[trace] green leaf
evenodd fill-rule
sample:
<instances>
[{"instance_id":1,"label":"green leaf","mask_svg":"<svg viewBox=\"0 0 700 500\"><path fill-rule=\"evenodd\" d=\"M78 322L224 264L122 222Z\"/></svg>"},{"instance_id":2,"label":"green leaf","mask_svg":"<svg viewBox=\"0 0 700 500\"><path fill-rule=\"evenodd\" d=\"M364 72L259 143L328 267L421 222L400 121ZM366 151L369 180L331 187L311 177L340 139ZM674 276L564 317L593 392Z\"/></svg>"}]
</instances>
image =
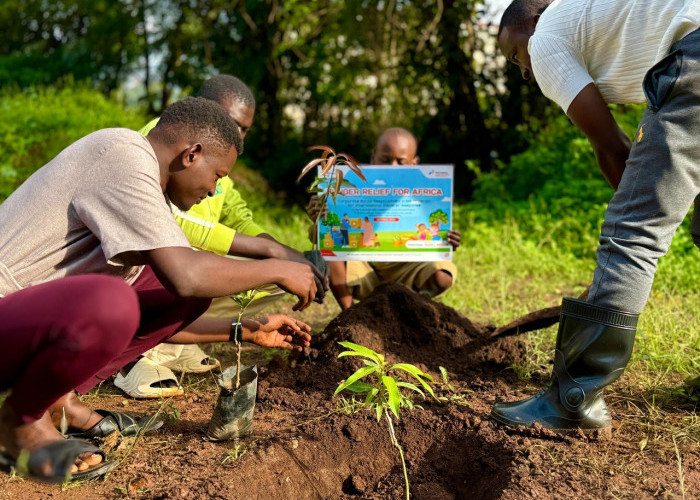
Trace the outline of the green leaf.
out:
<instances>
[{"instance_id":1,"label":"green leaf","mask_svg":"<svg viewBox=\"0 0 700 500\"><path fill-rule=\"evenodd\" d=\"M426 383L421 377L424 377L432 382L433 378L428 374L423 372L413 365L404 363L400 363L392 366L390 369L396 369L404 371L414 376L428 393L433 397L436 397L433 390L431 386Z\"/></svg>"},{"instance_id":2,"label":"green leaf","mask_svg":"<svg viewBox=\"0 0 700 500\"><path fill-rule=\"evenodd\" d=\"M338 394L338 393L352 384L363 377L376 371L375 367L366 366L359 369L354 373L343 383L335 390L334 395Z\"/></svg>"},{"instance_id":3,"label":"green leaf","mask_svg":"<svg viewBox=\"0 0 700 500\"><path fill-rule=\"evenodd\" d=\"M382 382L387 390L389 407L398 419L400 406L401 398L396 382L395 378L388 376L382 376Z\"/></svg>"},{"instance_id":4,"label":"green leaf","mask_svg":"<svg viewBox=\"0 0 700 500\"><path fill-rule=\"evenodd\" d=\"M357 189L357 186L355 185L351 182L346 179L343 179L343 182L341 183L341 187L353 188Z\"/></svg>"},{"instance_id":5,"label":"green leaf","mask_svg":"<svg viewBox=\"0 0 700 500\"><path fill-rule=\"evenodd\" d=\"M439 370L442 376L444 383L447 384L448 382L448 373L446 369L442 366L439 366Z\"/></svg>"},{"instance_id":6,"label":"green leaf","mask_svg":"<svg viewBox=\"0 0 700 500\"><path fill-rule=\"evenodd\" d=\"M359 353L371 359L375 360L378 364L382 363L384 359L383 356L370 349L363 346L346 341L342 341L344 342L339 342L340 345L351 350Z\"/></svg>"},{"instance_id":7,"label":"green leaf","mask_svg":"<svg viewBox=\"0 0 700 500\"><path fill-rule=\"evenodd\" d=\"M362 360L362 361L366 366L370 366L379 367L379 365L373 361L365 359Z\"/></svg>"},{"instance_id":8,"label":"green leaf","mask_svg":"<svg viewBox=\"0 0 700 500\"><path fill-rule=\"evenodd\" d=\"M381 418L383 410L383 406L381 404L377 404L376 408L377 420L379 421Z\"/></svg>"},{"instance_id":9,"label":"green leaf","mask_svg":"<svg viewBox=\"0 0 700 500\"><path fill-rule=\"evenodd\" d=\"M356 393L366 393L371 391L375 387L370 384L365 383L358 381L346 387L346 389Z\"/></svg>"},{"instance_id":10,"label":"green leaf","mask_svg":"<svg viewBox=\"0 0 700 500\"><path fill-rule=\"evenodd\" d=\"M406 372L420 379L420 377L424 377L432 382L433 380L432 376L422 371L415 366L410 364L404 363L399 363L391 366L389 370L398 369Z\"/></svg>"},{"instance_id":11,"label":"green leaf","mask_svg":"<svg viewBox=\"0 0 700 500\"><path fill-rule=\"evenodd\" d=\"M404 387L419 393L420 394L424 397L426 397L425 396L424 392L419 389L416 385L406 382L399 381L401 382L397 382L397 386L402 387Z\"/></svg>"}]
</instances>

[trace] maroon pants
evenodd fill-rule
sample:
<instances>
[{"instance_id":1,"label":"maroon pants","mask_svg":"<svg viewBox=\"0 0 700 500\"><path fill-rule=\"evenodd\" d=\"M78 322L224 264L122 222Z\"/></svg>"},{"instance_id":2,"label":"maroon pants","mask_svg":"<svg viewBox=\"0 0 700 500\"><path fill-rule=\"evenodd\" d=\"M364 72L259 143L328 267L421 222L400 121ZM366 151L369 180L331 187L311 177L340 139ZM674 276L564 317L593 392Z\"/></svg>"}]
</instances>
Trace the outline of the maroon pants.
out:
<instances>
[{"instance_id":1,"label":"maroon pants","mask_svg":"<svg viewBox=\"0 0 700 500\"><path fill-rule=\"evenodd\" d=\"M200 316L209 307L210 299L179 298L167 291L157 279L150 268L146 267L132 287L120 279L102 275L87 275L68 277L23 289L0 300L0 390L11 389L6 401L26 424L35 421L59 398L73 389L85 393L146 351L172 336Z\"/></svg>"}]
</instances>

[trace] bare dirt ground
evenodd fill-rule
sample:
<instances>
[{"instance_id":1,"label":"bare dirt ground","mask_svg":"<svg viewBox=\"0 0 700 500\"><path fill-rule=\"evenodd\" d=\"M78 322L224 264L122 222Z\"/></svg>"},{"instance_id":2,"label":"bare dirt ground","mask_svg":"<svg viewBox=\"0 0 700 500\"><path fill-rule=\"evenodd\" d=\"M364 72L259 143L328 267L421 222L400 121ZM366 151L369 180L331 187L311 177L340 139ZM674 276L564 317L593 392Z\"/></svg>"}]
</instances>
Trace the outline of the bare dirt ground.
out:
<instances>
[{"instance_id":1,"label":"bare dirt ground","mask_svg":"<svg viewBox=\"0 0 700 500\"><path fill-rule=\"evenodd\" d=\"M423 408L403 413L397 425L397 437L404 447L413 499L634 498L697 498L700 493L700 451L687 439L650 440L645 428L629 422L644 394L611 392L608 400L614 420L612 430L595 435L562 436L540 429L517 431L498 426L487 417L495 400L513 400L534 393L544 380L523 384L508 367L524 355L524 344L519 335L490 339L494 326L474 324L454 310L395 285L382 285L375 294L332 321L304 357L265 359L257 354L261 371L253 436L237 442L211 443L202 438L218 395L211 375L187 376L185 398L150 402L127 400L108 386L86 401L90 406L148 413L159 411L167 423L162 429L137 440L110 438L102 446L123 463L105 479L63 488L35 483L4 474L0 476L0 499L76 498L211 499L405 499L401 465L384 423L367 411L348 415L338 398L331 397L336 386L358 366L356 359L338 358L338 340L350 340L385 354L388 360L412 363L434 375L438 393L452 402L415 401ZM679 408L668 408L671 419L697 418L679 402ZM437 367L444 366L449 373L449 385L443 383ZM623 376L621 387L635 387Z\"/></svg>"}]
</instances>

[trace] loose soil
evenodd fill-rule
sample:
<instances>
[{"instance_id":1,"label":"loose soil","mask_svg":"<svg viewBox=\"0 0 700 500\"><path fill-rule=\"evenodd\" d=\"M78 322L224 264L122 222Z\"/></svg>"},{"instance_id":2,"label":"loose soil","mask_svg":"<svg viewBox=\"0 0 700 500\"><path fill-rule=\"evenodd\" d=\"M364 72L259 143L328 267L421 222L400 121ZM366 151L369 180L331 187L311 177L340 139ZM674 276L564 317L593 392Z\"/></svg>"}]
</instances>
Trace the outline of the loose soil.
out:
<instances>
[{"instance_id":1,"label":"loose soil","mask_svg":"<svg viewBox=\"0 0 700 500\"><path fill-rule=\"evenodd\" d=\"M260 378L253 435L237 442L212 443L202 439L218 395L211 375L186 377L186 397L162 402L128 401L108 386L86 401L90 406L147 413L158 411L168 421L161 430L136 440L112 437L101 445L123 462L108 478L62 489L0 475L0 498L43 498L250 499L405 499L402 470L396 449L391 445L385 423L367 411L347 415L339 398L330 397L339 383L359 366L357 358L337 358L341 339L359 343L384 354L389 361L413 363L440 381L439 365L449 371L449 384L436 383L438 393L451 402L415 401L423 408L404 412L396 424L397 436L405 451L413 499L632 498L696 498L700 490L700 453L690 440L665 441L648 439L639 425L628 425L626 417L642 394L608 397L614 419L612 430L594 435L559 435L541 429L509 430L488 419L491 405L498 400L514 400L533 393L546 380L520 381L508 367L524 357L525 346L521 336L509 334L493 337L495 326L475 324L452 309L397 285L383 284L373 295L333 320L304 355L267 361L258 355ZM689 411L677 410L679 420L694 415ZM536 321L553 314L545 309ZM630 386L624 375L620 385Z\"/></svg>"}]
</instances>

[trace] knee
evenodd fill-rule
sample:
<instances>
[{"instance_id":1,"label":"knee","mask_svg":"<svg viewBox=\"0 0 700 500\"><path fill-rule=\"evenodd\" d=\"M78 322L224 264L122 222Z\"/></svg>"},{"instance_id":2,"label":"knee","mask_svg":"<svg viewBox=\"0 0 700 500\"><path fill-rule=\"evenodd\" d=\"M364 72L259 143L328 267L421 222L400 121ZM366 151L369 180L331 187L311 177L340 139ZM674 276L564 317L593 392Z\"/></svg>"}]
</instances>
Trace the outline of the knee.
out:
<instances>
[{"instance_id":1,"label":"knee","mask_svg":"<svg viewBox=\"0 0 700 500\"><path fill-rule=\"evenodd\" d=\"M452 286L453 282L453 278L452 274L444 270L438 270L421 286L419 291L423 293L427 293L429 296L434 297L444 292Z\"/></svg>"},{"instance_id":2,"label":"knee","mask_svg":"<svg viewBox=\"0 0 700 500\"><path fill-rule=\"evenodd\" d=\"M453 276L448 272L444 270L438 270L434 275L435 284L438 291L438 293L442 293L451 287L453 283Z\"/></svg>"},{"instance_id":3,"label":"knee","mask_svg":"<svg viewBox=\"0 0 700 500\"><path fill-rule=\"evenodd\" d=\"M78 320L72 324L70 330L74 330L83 349L88 348L92 344L98 349L114 350L124 348L134 336L139 326L140 318L140 311L137 294L134 289L119 278L99 275L89 277L82 289L71 298L75 310L79 312Z\"/></svg>"}]
</instances>

